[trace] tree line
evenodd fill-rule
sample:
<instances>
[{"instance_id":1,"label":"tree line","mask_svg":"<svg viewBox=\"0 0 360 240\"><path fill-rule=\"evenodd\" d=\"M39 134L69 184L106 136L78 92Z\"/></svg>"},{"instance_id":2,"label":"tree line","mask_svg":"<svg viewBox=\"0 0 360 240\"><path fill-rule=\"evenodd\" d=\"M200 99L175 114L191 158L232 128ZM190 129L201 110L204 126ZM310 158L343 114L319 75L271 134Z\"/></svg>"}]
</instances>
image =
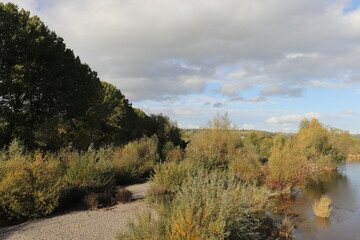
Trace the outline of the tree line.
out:
<instances>
[{"instance_id":1,"label":"tree line","mask_svg":"<svg viewBox=\"0 0 360 240\"><path fill-rule=\"evenodd\" d=\"M52 31L36 16L30 16L29 11L21 10L15 5L0 3L0 126L0 148L6 146L15 138L20 139L25 145L31 149L57 150L70 145L78 149L87 149L91 143L97 147L112 144L118 146L142 137L157 134L159 139L159 145L169 141L176 145L180 144L180 134L176 124L164 115L148 115L132 106L119 89L108 83L100 81L98 74L87 65L81 62L80 58L74 55L73 51L67 48L62 38Z\"/></svg>"}]
</instances>

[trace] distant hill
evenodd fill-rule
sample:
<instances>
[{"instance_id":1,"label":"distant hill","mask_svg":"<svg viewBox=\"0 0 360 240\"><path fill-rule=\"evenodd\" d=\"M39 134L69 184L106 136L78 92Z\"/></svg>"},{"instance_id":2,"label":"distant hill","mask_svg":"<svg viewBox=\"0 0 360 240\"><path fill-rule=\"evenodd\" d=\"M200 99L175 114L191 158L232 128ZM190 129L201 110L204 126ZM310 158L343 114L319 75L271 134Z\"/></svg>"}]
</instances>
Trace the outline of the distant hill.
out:
<instances>
[{"instance_id":1,"label":"distant hill","mask_svg":"<svg viewBox=\"0 0 360 240\"><path fill-rule=\"evenodd\" d=\"M292 133L271 132L270 132L258 130L252 130L238 129L240 130L235 130L238 131L241 135L241 136L245 137L250 134L252 133L256 133L263 136L269 136L284 135L289 137L293 135ZM192 135L205 129L207 128L202 128L198 129L180 129L182 137L185 141L188 141ZM359 137L360 139L360 134Z\"/></svg>"}]
</instances>

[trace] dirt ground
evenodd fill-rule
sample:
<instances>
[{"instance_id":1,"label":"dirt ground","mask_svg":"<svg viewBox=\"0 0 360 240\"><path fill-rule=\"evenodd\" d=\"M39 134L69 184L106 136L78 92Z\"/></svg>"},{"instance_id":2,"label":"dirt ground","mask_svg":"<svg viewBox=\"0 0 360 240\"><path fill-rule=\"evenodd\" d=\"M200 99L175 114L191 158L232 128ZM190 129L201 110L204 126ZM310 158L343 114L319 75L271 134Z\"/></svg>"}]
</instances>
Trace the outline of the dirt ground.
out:
<instances>
[{"instance_id":1,"label":"dirt ground","mask_svg":"<svg viewBox=\"0 0 360 240\"><path fill-rule=\"evenodd\" d=\"M59 240L70 239L74 240L101 239L116 239L117 233L126 231L127 222L135 217L147 208L146 207L144 200L149 184L147 183L128 186L126 188L133 192L133 200L131 203L123 204L119 204L109 208L95 210L77 211L52 216L27 222L17 225L1 228L0 229L0 239L12 240L16 239L27 240Z\"/></svg>"}]
</instances>

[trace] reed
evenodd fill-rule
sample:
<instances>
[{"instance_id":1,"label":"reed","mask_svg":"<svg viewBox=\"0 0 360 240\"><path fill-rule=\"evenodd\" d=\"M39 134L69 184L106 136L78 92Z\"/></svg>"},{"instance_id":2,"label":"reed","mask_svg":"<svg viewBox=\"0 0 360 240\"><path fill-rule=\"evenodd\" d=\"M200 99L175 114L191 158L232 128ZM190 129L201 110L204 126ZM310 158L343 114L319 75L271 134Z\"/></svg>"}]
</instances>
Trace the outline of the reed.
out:
<instances>
[{"instance_id":1,"label":"reed","mask_svg":"<svg viewBox=\"0 0 360 240\"><path fill-rule=\"evenodd\" d=\"M323 218L328 218L330 215L332 209L331 206L331 200L328 196L324 195L318 200L316 200L312 206L313 208L313 210L316 216Z\"/></svg>"}]
</instances>

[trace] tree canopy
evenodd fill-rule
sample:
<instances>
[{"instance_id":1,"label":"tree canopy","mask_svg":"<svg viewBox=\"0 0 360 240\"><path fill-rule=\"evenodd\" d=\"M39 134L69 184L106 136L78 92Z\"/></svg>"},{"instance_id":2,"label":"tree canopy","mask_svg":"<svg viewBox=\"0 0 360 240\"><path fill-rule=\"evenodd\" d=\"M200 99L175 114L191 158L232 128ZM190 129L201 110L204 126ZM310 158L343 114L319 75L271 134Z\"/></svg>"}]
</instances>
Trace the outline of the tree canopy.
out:
<instances>
[{"instance_id":1,"label":"tree canopy","mask_svg":"<svg viewBox=\"0 0 360 240\"><path fill-rule=\"evenodd\" d=\"M72 50L67 48L62 38L52 31L37 17L24 10L19 10L17 5L0 3L0 147L9 144L12 139L18 138L24 142L26 146L33 148L57 149L69 145L82 149L86 148L92 143L99 145L110 144L120 145L144 135L150 136L157 133L167 134L164 126L171 121L160 116L151 118L139 110L134 109L118 88L110 84L100 81L96 72L92 71L88 65L81 62L79 57L75 56ZM174 139L174 143L178 144L179 139Z\"/></svg>"},{"instance_id":2,"label":"tree canopy","mask_svg":"<svg viewBox=\"0 0 360 240\"><path fill-rule=\"evenodd\" d=\"M0 37L1 41L0 54L0 111L2 123L3 141L8 142L11 138L18 137L31 145L35 144L34 139L34 129L42 128L44 123L52 120L57 121L63 121L80 118L86 115L91 107L95 105L101 90L101 85L96 73L90 69L88 65L81 63L79 57L75 57L72 51L66 48L62 38L58 37L54 32L50 31L38 17L30 17L30 13L23 10L19 11L16 5L0 3Z\"/></svg>"}]
</instances>

